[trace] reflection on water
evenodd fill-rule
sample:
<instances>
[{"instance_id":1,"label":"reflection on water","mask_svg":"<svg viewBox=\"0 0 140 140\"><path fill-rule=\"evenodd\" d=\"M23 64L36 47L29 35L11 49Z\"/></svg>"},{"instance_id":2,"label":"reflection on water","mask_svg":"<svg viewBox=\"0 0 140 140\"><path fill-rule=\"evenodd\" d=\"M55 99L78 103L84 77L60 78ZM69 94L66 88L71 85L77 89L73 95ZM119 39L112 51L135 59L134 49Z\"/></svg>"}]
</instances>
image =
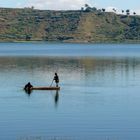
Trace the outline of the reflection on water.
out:
<instances>
[{"instance_id":1,"label":"reflection on water","mask_svg":"<svg viewBox=\"0 0 140 140\"><path fill-rule=\"evenodd\" d=\"M59 97L59 92L60 91L56 90L56 93L54 97L55 105L57 106L58 105Z\"/></svg>"},{"instance_id":2,"label":"reflection on water","mask_svg":"<svg viewBox=\"0 0 140 140\"><path fill-rule=\"evenodd\" d=\"M5 74L15 79L15 76L20 79L19 82L23 82L21 86L23 86L25 82L32 81L30 82L34 85L50 85L53 78L54 72L58 72L61 78L61 83L59 84L71 85L75 86L76 85L89 86L93 86L97 85L102 86L109 86L114 85L122 86L128 84L136 84L138 77L139 79L139 74L140 62L139 58L85 58L53 58L49 57L51 58L1 58L0 61L0 69L1 73L0 74L5 77ZM22 79L24 76L24 80Z\"/></svg>"},{"instance_id":3,"label":"reflection on water","mask_svg":"<svg viewBox=\"0 0 140 140\"><path fill-rule=\"evenodd\" d=\"M34 136L39 136L47 138L48 136L57 137L63 136L66 137L68 136L75 137L80 140L83 139L110 139L125 140L140 139L139 131L140 127L140 107L139 109L140 101L140 96L139 92L140 86L140 61L139 57L122 57L120 58L112 57L41 57L0 57L0 81L1 85L0 94L0 128L1 134L0 139L16 139L23 136L27 137ZM47 86L51 84L55 72L59 73L60 81L60 85L61 89L59 93L56 91L34 91L30 93L25 93L23 89L24 85L29 81L35 86Z\"/></svg>"},{"instance_id":4,"label":"reflection on water","mask_svg":"<svg viewBox=\"0 0 140 140\"><path fill-rule=\"evenodd\" d=\"M59 90L57 90L55 91L54 100L55 106L57 107L59 99ZM26 94L30 97L33 92L32 90L24 90ZM37 91L36 90L36 92L37 92Z\"/></svg>"},{"instance_id":5,"label":"reflection on water","mask_svg":"<svg viewBox=\"0 0 140 140\"><path fill-rule=\"evenodd\" d=\"M24 90L26 94L30 97L31 93L32 93L32 90Z\"/></svg>"}]
</instances>

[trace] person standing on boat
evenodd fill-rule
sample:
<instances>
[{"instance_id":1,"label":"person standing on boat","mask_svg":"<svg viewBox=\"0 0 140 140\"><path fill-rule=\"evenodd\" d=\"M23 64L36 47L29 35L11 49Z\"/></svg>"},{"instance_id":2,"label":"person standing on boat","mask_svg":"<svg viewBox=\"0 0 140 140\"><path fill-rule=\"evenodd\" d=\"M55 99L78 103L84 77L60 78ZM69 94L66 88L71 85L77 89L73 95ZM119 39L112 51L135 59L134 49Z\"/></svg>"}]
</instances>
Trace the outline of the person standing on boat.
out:
<instances>
[{"instance_id":1,"label":"person standing on boat","mask_svg":"<svg viewBox=\"0 0 140 140\"><path fill-rule=\"evenodd\" d=\"M59 76L57 74L56 72L53 80L55 81L56 85L57 88L58 86L59 80Z\"/></svg>"}]
</instances>

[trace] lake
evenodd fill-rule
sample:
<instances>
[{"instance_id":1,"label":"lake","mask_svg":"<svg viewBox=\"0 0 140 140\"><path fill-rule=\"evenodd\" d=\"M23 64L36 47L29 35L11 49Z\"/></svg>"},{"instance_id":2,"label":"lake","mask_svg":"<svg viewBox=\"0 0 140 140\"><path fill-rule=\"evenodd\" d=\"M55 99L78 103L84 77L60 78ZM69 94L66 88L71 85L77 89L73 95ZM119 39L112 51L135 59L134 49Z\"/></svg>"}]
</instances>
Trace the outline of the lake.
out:
<instances>
[{"instance_id":1,"label":"lake","mask_svg":"<svg viewBox=\"0 0 140 140\"><path fill-rule=\"evenodd\" d=\"M53 43L37 42L35 43L0 43L0 82L1 86L0 93L0 139L5 140L139 140L140 138L140 56L140 44L83 44ZM30 94L25 93L23 88L26 83L30 81L33 86L49 86L51 83L55 72L59 73L60 80L59 84L61 88L60 92L54 91L34 91Z\"/></svg>"}]
</instances>

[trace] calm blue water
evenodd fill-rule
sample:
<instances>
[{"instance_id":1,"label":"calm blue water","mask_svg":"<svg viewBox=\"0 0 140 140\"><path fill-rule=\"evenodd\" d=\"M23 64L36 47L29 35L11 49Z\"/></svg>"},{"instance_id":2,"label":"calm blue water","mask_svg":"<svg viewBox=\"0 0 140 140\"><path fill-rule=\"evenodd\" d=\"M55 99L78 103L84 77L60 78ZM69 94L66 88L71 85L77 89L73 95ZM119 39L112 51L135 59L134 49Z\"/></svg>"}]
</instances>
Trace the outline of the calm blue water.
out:
<instances>
[{"instance_id":1,"label":"calm blue water","mask_svg":"<svg viewBox=\"0 0 140 140\"><path fill-rule=\"evenodd\" d=\"M120 44L122 45L116 44L75 44L67 44L69 43L62 44L58 43L54 44L48 43L50 44L37 42L35 43L0 43L0 56L46 56L68 56L76 56L74 57L81 56L87 57L92 56L102 56L100 57L106 56L106 57L110 56L114 57L115 56L123 56L121 57L128 56L128 57L135 56L139 56L140 49L140 45L138 44L132 45L134 44Z\"/></svg>"},{"instance_id":2,"label":"calm blue water","mask_svg":"<svg viewBox=\"0 0 140 140\"><path fill-rule=\"evenodd\" d=\"M57 44L35 43L0 43L0 82L1 86L0 91L0 139L5 140L84 140L140 140L140 56L140 44L105 44ZM58 93L54 91L33 91L30 95L24 92L23 89L24 85L29 81L35 86L43 86L50 85L52 81L55 72L58 72L60 79L60 83L61 89Z\"/></svg>"}]
</instances>

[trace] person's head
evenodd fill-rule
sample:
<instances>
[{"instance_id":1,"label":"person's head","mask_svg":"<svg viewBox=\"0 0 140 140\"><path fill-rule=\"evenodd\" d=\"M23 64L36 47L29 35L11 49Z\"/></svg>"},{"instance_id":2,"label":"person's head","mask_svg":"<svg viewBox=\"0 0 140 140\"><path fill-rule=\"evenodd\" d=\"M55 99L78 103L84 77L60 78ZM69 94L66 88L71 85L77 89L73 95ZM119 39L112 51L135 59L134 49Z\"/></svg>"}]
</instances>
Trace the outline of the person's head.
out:
<instances>
[{"instance_id":1,"label":"person's head","mask_svg":"<svg viewBox=\"0 0 140 140\"><path fill-rule=\"evenodd\" d=\"M57 75L57 73L54 74Z\"/></svg>"},{"instance_id":2,"label":"person's head","mask_svg":"<svg viewBox=\"0 0 140 140\"><path fill-rule=\"evenodd\" d=\"M27 83L30 84L30 82Z\"/></svg>"}]
</instances>

